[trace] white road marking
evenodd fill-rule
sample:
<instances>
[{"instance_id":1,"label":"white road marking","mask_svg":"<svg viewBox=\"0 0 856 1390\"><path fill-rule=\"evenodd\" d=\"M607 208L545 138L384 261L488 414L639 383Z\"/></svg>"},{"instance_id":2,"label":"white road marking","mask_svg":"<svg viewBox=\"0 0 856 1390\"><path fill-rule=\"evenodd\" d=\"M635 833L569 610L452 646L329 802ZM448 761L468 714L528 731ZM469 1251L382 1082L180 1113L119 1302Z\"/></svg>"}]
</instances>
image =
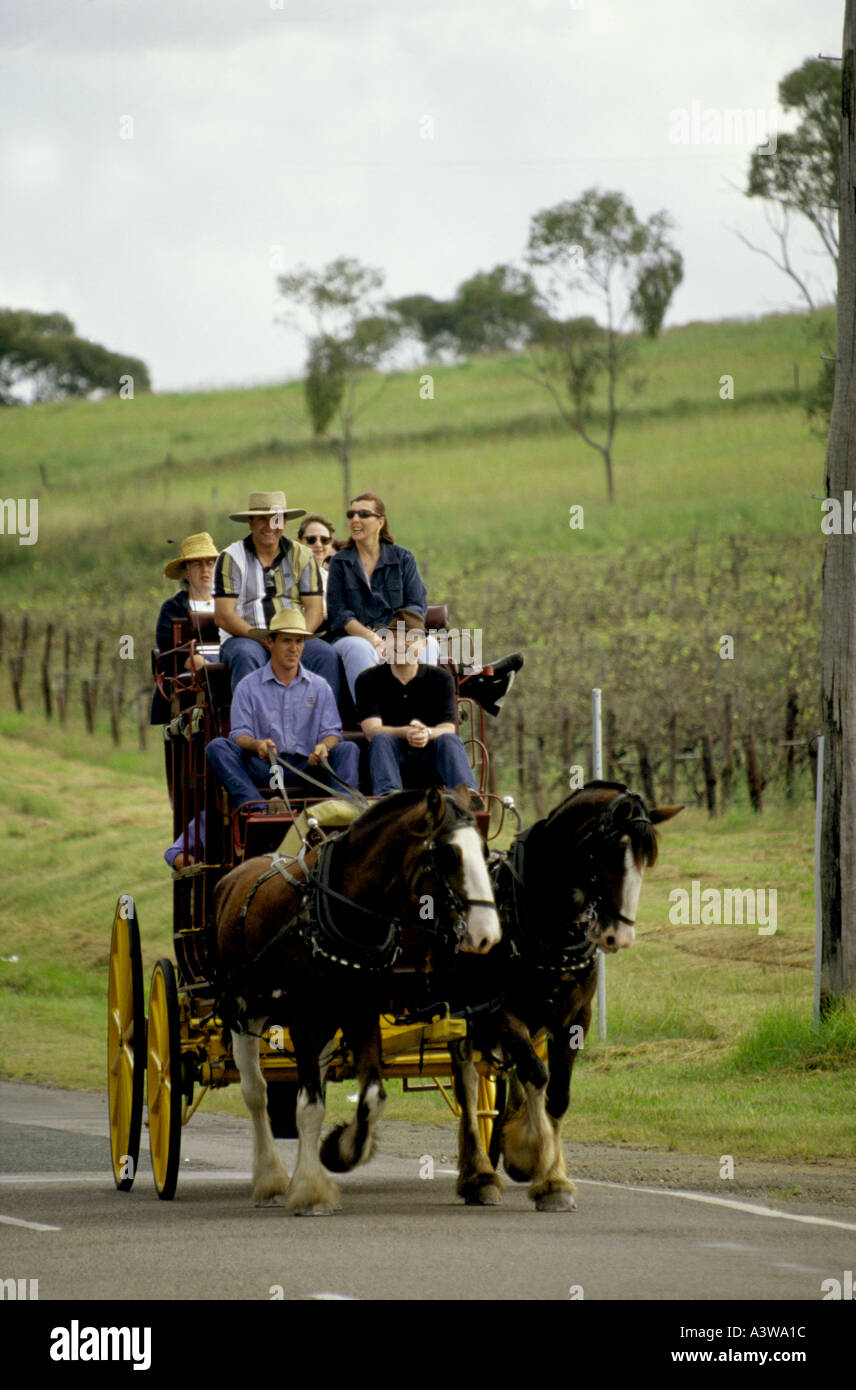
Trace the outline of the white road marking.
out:
<instances>
[{"instance_id":1,"label":"white road marking","mask_svg":"<svg viewBox=\"0 0 856 1390\"><path fill-rule=\"evenodd\" d=\"M702 1248L721 1249L732 1251L751 1252L755 1253L759 1252L760 1248L753 1245L749 1245L743 1242L719 1241L705 1241L703 1242L697 1242Z\"/></svg>"},{"instance_id":2,"label":"white road marking","mask_svg":"<svg viewBox=\"0 0 856 1390\"><path fill-rule=\"evenodd\" d=\"M309 1299L323 1301L360 1301L354 1296L330 1292L319 1292L305 1296Z\"/></svg>"},{"instance_id":3,"label":"white road marking","mask_svg":"<svg viewBox=\"0 0 856 1390\"><path fill-rule=\"evenodd\" d=\"M770 1267L773 1268L780 1268L791 1271L821 1274L828 1273L828 1270L818 1267L806 1266L801 1264L790 1262L773 1262Z\"/></svg>"},{"instance_id":4,"label":"white road marking","mask_svg":"<svg viewBox=\"0 0 856 1390\"><path fill-rule=\"evenodd\" d=\"M575 1179L577 1183L670 1197L676 1197L708 1204L722 1206L753 1215L770 1218L774 1218L812 1225L832 1227L856 1232L856 1223L841 1222L832 1219L782 1211L749 1203L702 1194L667 1188L652 1188L595 1180Z\"/></svg>"},{"instance_id":5,"label":"white road marking","mask_svg":"<svg viewBox=\"0 0 856 1390\"><path fill-rule=\"evenodd\" d=\"M14 1226L18 1226L33 1230L48 1231L60 1231L62 1227L27 1221L27 1220L0 1215L0 1223Z\"/></svg>"}]
</instances>

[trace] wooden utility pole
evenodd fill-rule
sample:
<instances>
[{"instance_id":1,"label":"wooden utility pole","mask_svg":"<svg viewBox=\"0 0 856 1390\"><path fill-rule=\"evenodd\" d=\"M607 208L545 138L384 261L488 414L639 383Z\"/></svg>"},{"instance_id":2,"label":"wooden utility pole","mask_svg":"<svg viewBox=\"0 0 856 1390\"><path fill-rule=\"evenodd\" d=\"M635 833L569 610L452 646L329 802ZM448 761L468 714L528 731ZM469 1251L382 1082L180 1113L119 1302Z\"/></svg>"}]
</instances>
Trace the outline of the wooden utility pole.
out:
<instances>
[{"instance_id":1,"label":"wooden utility pole","mask_svg":"<svg viewBox=\"0 0 856 1390\"><path fill-rule=\"evenodd\" d=\"M821 1013L826 1013L846 998L856 999L856 539L841 526L841 534L828 534L824 559L821 651L824 760L820 868L822 926ZM854 88L854 31L856 0L846 0L842 56L842 107L839 170L839 248L835 390L826 455L826 496L845 504L845 490L856 495L856 142Z\"/></svg>"}]
</instances>

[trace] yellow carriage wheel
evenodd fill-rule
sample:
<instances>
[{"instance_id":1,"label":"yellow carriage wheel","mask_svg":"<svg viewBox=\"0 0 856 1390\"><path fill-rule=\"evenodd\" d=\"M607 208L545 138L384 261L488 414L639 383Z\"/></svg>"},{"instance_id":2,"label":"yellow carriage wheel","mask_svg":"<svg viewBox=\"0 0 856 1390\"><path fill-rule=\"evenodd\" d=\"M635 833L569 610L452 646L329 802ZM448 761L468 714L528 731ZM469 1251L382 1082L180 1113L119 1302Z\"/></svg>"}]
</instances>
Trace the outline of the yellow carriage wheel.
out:
<instances>
[{"instance_id":1,"label":"yellow carriage wheel","mask_svg":"<svg viewBox=\"0 0 856 1390\"><path fill-rule=\"evenodd\" d=\"M112 1168L117 1190L128 1191L132 1187L137 1168L142 1122L146 1027L143 998L143 981L139 931L133 898L125 893L119 898L114 918L109 959L108 1010L108 1101Z\"/></svg>"},{"instance_id":2,"label":"yellow carriage wheel","mask_svg":"<svg viewBox=\"0 0 856 1390\"><path fill-rule=\"evenodd\" d=\"M168 959L160 959L154 967L149 1000L147 1078L147 1100L151 1156L155 1185L159 1197L164 1200L172 1199L177 1185L181 1135L182 1091L180 1021L178 997L174 968Z\"/></svg>"}]
</instances>

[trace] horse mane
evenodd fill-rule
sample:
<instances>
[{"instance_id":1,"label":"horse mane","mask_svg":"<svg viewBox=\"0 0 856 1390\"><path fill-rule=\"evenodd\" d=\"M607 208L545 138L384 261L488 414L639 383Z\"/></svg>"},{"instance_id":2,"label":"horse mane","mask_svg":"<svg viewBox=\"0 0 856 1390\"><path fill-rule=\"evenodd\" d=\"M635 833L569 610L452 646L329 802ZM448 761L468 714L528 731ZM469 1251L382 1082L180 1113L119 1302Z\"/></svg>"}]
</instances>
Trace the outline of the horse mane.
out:
<instances>
[{"instance_id":1,"label":"horse mane","mask_svg":"<svg viewBox=\"0 0 856 1390\"><path fill-rule=\"evenodd\" d=\"M608 789L613 790L620 794L628 791L628 787L624 784L616 782L599 780L594 780L585 784L582 788L578 788L568 794L560 804L552 810L544 820L544 824L548 824L563 813L576 798L583 792L593 790Z\"/></svg>"},{"instance_id":2,"label":"horse mane","mask_svg":"<svg viewBox=\"0 0 856 1390\"><path fill-rule=\"evenodd\" d=\"M633 819L621 830L629 837L635 856L644 855L649 867L653 867L658 858L658 838L654 826L649 822ZM620 795L628 792L628 787L624 784L610 781L594 780L570 793L543 821L536 823L537 828L542 832L552 827L559 818L572 808L572 804L584 791L611 790ZM644 801L640 796L638 799L645 805ZM536 838L541 841L541 833Z\"/></svg>"},{"instance_id":3,"label":"horse mane","mask_svg":"<svg viewBox=\"0 0 856 1390\"><path fill-rule=\"evenodd\" d=\"M352 844L357 848L367 836L374 836L386 828L388 824L398 819L405 813L426 800L427 788L400 791L390 794L367 808L350 826L349 835ZM442 791L447 803L454 808L456 819L465 820L474 819L452 789L444 788Z\"/></svg>"}]
</instances>

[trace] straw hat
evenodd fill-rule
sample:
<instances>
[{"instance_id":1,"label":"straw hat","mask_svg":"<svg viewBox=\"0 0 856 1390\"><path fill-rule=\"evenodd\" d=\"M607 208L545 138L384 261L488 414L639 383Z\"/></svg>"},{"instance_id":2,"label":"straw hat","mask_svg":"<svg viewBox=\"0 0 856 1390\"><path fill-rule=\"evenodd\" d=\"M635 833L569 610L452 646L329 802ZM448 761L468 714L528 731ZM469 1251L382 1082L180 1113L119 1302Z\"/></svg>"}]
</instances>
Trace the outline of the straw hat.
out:
<instances>
[{"instance_id":1,"label":"straw hat","mask_svg":"<svg viewBox=\"0 0 856 1390\"><path fill-rule=\"evenodd\" d=\"M281 491L251 492L249 500L248 510L229 515L232 521L247 521L253 517L268 516L275 514L280 515L286 520L303 516L307 513L305 508L287 508L285 493Z\"/></svg>"},{"instance_id":2,"label":"straw hat","mask_svg":"<svg viewBox=\"0 0 856 1390\"><path fill-rule=\"evenodd\" d=\"M209 559L217 560L219 552L210 533L198 533L187 537L181 542L181 553L179 557L168 562L164 568L164 575L171 579L180 579L187 562L194 560Z\"/></svg>"},{"instance_id":3,"label":"straw hat","mask_svg":"<svg viewBox=\"0 0 856 1390\"><path fill-rule=\"evenodd\" d=\"M307 630L303 612L295 608L282 608L272 618L269 629L251 628L248 636L257 640L263 640L269 637L274 638L281 633L292 636L307 638L314 635Z\"/></svg>"}]
</instances>

